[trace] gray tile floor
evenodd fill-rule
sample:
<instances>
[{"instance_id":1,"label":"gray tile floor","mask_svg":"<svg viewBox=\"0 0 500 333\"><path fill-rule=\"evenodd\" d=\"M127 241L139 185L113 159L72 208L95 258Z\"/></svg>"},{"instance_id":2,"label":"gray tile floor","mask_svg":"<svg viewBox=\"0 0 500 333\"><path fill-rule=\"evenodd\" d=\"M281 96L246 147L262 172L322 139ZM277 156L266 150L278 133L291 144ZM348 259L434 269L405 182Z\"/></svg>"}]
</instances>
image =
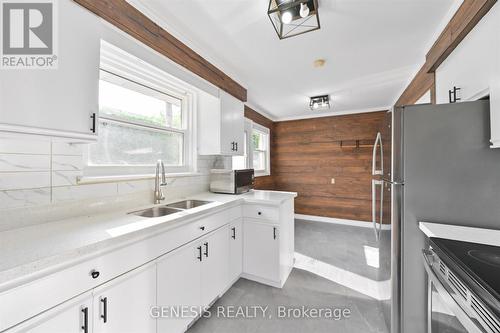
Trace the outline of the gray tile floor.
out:
<instances>
[{"instance_id":1,"label":"gray tile floor","mask_svg":"<svg viewBox=\"0 0 500 333\"><path fill-rule=\"evenodd\" d=\"M372 229L296 220L296 248L299 268L294 268L283 289L278 289L243 279L239 280L211 309L212 317L199 319L187 333L264 332L310 332L387 333L387 307L385 303L369 295L364 288L368 285L387 280L389 276L389 233L385 231L380 242L376 242ZM349 309L350 315L337 320L327 313L320 318L278 318L280 306L290 308L299 308L303 306L310 309ZM243 308L253 306L269 307L264 318L259 310L257 318L225 318L216 315L218 311ZM364 246L379 249L380 263L378 269L367 265Z\"/></svg>"}]
</instances>

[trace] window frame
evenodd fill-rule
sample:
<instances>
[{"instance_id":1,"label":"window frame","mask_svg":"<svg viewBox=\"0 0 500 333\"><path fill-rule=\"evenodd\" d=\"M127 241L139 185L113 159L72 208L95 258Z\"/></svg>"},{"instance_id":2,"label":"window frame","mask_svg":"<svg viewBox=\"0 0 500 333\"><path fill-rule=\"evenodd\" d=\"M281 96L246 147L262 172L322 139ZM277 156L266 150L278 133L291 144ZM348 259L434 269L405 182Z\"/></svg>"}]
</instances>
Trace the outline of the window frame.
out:
<instances>
[{"instance_id":1,"label":"window frame","mask_svg":"<svg viewBox=\"0 0 500 333\"><path fill-rule=\"evenodd\" d=\"M253 167L253 156L254 150L261 153L265 153L265 168L262 170L255 170L255 177L266 176L271 176L270 167L270 129L257 123L253 123L252 128L252 136L254 131L260 132L265 135L265 150L257 150L254 148L252 143L250 143L251 148L252 152L252 157L251 161Z\"/></svg>"},{"instance_id":2,"label":"window frame","mask_svg":"<svg viewBox=\"0 0 500 333\"><path fill-rule=\"evenodd\" d=\"M246 162L247 168L254 168L253 161L254 150L252 139L253 133L255 129L260 132L266 136L266 150L258 150L261 152L265 152L266 160L266 165L265 169L261 170L255 170L255 177L267 176L271 176L270 163L270 143L271 139L270 134L270 129L266 127L256 123L249 119L245 117L245 132L249 134L245 143L245 146L247 151ZM235 158L239 158L241 156L233 156L233 163Z\"/></svg>"},{"instance_id":3,"label":"window frame","mask_svg":"<svg viewBox=\"0 0 500 333\"><path fill-rule=\"evenodd\" d=\"M126 120L106 114L99 114L98 123L107 122L129 127L136 127L153 131L183 133L183 150L181 166L165 165L166 173L173 176L178 175L188 175L197 173L196 119L197 95L197 90L188 84L132 55L104 41L101 41L101 57L100 70L136 85L158 92L181 101L182 119L182 129L171 127L164 127L133 120ZM89 164L89 149L84 149L84 169L82 181L88 178L104 178L129 177L133 179L138 177L145 178L154 178L155 164L133 165L95 165Z\"/></svg>"}]
</instances>

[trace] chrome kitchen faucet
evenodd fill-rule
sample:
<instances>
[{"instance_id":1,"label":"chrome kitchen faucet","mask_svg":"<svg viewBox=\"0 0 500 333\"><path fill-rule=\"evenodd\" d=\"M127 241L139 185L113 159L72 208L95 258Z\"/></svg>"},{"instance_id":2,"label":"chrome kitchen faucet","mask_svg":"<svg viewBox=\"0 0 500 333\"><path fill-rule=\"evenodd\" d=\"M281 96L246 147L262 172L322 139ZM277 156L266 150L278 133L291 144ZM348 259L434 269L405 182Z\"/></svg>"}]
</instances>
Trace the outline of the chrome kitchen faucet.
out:
<instances>
[{"instance_id":1,"label":"chrome kitchen faucet","mask_svg":"<svg viewBox=\"0 0 500 333\"><path fill-rule=\"evenodd\" d=\"M162 160L158 160L156 165L155 182L154 199L154 203L157 204L161 203L161 201L165 199L165 198L162 191L161 186L167 185L165 173L165 169L164 164ZM160 167L161 169L161 182L160 179Z\"/></svg>"}]
</instances>

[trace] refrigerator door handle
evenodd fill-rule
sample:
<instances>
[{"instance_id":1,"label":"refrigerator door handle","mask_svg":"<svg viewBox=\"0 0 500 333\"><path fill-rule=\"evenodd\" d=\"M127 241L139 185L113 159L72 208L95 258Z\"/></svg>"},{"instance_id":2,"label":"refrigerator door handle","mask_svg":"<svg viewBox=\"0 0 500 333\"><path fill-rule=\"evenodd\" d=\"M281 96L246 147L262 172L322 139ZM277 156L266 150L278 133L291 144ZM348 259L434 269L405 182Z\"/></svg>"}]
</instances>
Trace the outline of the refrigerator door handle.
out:
<instances>
[{"instance_id":1,"label":"refrigerator door handle","mask_svg":"<svg viewBox=\"0 0 500 333\"><path fill-rule=\"evenodd\" d=\"M382 229L383 207L382 209L383 204L383 200L384 182L381 180L377 180L373 179L372 182L372 222L377 242L378 241L380 237L381 227ZM379 214L379 222L377 222L377 208L376 191L376 187L380 185L380 210L378 216Z\"/></svg>"},{"instance_id":2,"label":"refrigerator door handle","mask_svg":"<svg viewBox=\"0 0 500 333\"><path fill-rule=\"evenodd\" d=\"M372 175L383 175L384 170L383 165L383 154L382 137L380 132L378 132L376 138L373 148L372 161ZM380 169L378 170L376 169L377 155L377 148L380 147Z\"/></svg>"}]
</instances>

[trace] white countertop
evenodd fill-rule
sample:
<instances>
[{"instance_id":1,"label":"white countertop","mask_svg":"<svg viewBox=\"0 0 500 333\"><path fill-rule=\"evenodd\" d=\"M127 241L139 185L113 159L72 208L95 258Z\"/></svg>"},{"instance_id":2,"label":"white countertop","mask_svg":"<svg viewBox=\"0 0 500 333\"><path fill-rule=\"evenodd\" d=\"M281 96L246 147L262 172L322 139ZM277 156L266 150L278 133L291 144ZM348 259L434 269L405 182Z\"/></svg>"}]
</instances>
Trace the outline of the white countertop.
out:
<instances>
[{"instance_id":1,"label":"white countertop","mask_svg":"<svg viewBox=\"0 0 500 333\"><path fill-rule=\"evenodd\" d=\"M180 201L186 199L194 199L212 201L212 203L166 216L154 218L148 218L126 214L135 211L154 206L132 207L126 211L122 211L92 216L84 216L0 232L0 291L7 289L14 284L19 284L37 277L74 264L115 248L144 239L194 221L201 216L234 206L243 202L273 205L280 205L283 201L296 197L297 193L289 192L263 191L253 191L240 195L232 195L208 193L203 193L185 198L180 198L172 202ZM164 205L170 202L163 202L159 206Z\"/></svg>"},{"instance_id":2,"label":"white countertop","mask_svg":"<svg viewBox=\"0 0 500 333\"><path fill-rule=\"evenodd\" d=\"M488 229L472 227L468 227L426 222L420 222L419 227L427 237L431 237L455 240L489 245L496 246L500 246L500 230Z\"/></svg>"}]
</instances>

